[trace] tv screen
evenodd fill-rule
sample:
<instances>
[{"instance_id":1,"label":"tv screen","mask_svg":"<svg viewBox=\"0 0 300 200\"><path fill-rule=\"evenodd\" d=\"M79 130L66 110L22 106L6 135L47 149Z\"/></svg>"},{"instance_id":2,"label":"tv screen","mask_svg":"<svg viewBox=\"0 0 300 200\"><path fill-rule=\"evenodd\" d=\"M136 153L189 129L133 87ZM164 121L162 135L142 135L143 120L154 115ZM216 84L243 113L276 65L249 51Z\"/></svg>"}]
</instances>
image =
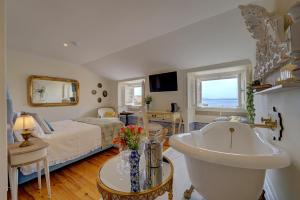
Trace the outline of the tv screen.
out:
<instances>
[{"instance_id":1,"label":"tv screen","mask_svg":"<svg viewBox=\"0 0 300 200\"><path fill-rule=\"evenodd\" d=\"M173 91L177 91L178 88L177 83L177 73L176 71L174 72L165 73L152 75L149 76L150 92L154 92Z\"/></svg>"}]
</instances>

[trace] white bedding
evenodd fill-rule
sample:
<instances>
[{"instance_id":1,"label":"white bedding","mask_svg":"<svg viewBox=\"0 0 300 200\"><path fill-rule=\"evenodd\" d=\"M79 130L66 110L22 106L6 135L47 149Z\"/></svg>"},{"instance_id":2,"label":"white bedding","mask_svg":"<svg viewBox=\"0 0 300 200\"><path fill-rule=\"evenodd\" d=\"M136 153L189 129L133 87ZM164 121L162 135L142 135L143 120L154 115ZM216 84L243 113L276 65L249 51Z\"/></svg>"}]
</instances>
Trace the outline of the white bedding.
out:
<instances>
[{"instance_id":1,"label":"white bedding","mask_svg":"<svg viewBox=\"0 0 300 200\"><path fill-rule=\"evenodd\" d=\"M47 134L42 138L45 142L49 143L48 152L48 158L50 166L64 162L70 160L77 158L92 151L101 146L101 129L99 126L82 123L70 120L65 120L51 123L55 131L51 134ZM36 171L36 165L29 165L21 168L21 172L25 175L30 174Z\"/></svg>"}]
</instances>

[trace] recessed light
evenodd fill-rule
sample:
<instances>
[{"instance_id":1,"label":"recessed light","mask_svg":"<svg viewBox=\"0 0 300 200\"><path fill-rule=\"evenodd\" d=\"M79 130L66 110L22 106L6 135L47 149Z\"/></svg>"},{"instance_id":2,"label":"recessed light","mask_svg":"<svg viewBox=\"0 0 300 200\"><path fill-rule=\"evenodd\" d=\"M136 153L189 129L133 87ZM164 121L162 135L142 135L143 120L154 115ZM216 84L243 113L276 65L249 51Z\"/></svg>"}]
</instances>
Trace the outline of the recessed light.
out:
<instances>
[{"instance_id":1,"label":"recessed light","mask_svg":"<svg viewBox=\"0 0 300 200\"><path fill-rule=\"evenodd\" d=\"M65 47L69 47L73 46L76 47L77 46L77 42L73 41L66 41L68 42L64 42L63 45Z\"/></svg>"}]
</instances>

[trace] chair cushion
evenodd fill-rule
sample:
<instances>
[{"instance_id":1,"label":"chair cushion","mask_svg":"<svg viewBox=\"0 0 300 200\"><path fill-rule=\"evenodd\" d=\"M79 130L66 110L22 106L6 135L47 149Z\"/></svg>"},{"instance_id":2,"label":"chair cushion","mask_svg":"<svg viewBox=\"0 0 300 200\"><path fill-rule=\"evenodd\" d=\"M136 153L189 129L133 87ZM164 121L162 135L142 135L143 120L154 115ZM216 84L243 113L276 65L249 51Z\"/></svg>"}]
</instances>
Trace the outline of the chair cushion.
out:
<instances>
[{"instance_id":1,"label":"chair cushion","mask_svg":"<svg viewBox=\"0 0 300 200\"><path fill-rule=\"evenodd\" d=\"M109 107L101 107L103 108L98 108L98 116L99 118L103 118L105 113L108 112L114 112L114 109Z\"/></svg>"},{"instance_id":2,"label":"chair cushion","mask_svg":"<svg viewBox=\"0 0 300 200\"><path fill-rule=\"evenodd\" d=\"M114 112L105 112L103 116L103 118L111 118L116 116L116 113Z\"/></svg>"}]
</instances>

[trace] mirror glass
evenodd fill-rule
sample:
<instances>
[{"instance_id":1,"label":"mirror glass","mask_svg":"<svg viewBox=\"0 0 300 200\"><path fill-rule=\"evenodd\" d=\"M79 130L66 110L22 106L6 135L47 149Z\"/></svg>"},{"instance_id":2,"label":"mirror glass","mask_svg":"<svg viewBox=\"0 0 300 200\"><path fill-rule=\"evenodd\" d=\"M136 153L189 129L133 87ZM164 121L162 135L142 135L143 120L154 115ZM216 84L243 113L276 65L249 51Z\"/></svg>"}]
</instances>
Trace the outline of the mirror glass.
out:
<instances>
[{"instance_id":1,"label":"mirror glass","mask_svg":"<svg viewBox=\"0 0 300 200\"><path fill-rule=\"evenodd\" d=\"M28 83L28 92L29 104L33 106L59 106L76 105L79 100L79 82L75 80L62 78L53 77L37 76L30 76Z\"/></svg>"}]
</instances>

